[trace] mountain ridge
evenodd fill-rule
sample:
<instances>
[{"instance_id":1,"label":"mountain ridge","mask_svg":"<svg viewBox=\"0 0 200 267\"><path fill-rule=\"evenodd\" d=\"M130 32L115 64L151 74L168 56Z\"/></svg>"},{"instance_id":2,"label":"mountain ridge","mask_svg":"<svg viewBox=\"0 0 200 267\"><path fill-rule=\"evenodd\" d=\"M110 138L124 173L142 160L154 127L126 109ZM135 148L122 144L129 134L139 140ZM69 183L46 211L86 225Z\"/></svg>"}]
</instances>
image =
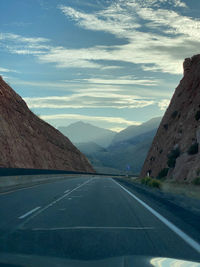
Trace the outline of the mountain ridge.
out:
<instances>
[{"instance_id":1,"label":"mountain ridge","mask_svg":"<svg viewBox=\"0 0 200 267\"><path fill-rule=\"evenodd\" d=\"M150 148L153 138L156 133L159 121L156 117L156 119L152 119L144 123L144 125L155 125L151 127L146 127L146 132L139 133L139 130L135 137L134 133L132 138L129 134L129 139L113 143L109 146L105 148L101 147L96 144L91 142L87 143L76 144L79 149L89 158L93 165L96 170L102 170L106 169L111 172L114 173L118 172L122 173L126 173L126 168L129 164L131 168L130 173L140 173L141 169L149 148ZM153 123L157 120L157 124Z\"/></svg>"},{"instance_id":2,"label":"mountain ridge","mask_svg":"<svg viewBox=\"0 0 200 267\"><path fill-rule=\"evenodd\" d=\"M87 172L95 172L86 157L63 135L56 129L36 116L32 111L30 111L25 102L0 76L0 146L1 150L0 163L0 167L15 168L51 169L67 170Z\"/></svg>"},{"instance_id":3,"label":"mountain ridge","mask_svg":"<svg viewBox=\"0 0 200 267\"><path fill-rule=\"evenodd\" d=\"M83 121L80 121L73 123L68 126L61 126L57 128L75 144L78 143L83 143L94 142L101 146L105 147L109 145L111 142L116 132L110 130L95 126L89 123L81 122Z\"/></svg>"},{"instance_id":4,"label":"mountain ridge","mask_svg":"<svg viewBox=\"0 0 200 267\"><path fill-rule=\"evenodd\" d=\"M146 159L141 172L140 177L144 177L147 173L153 177L163 177L165 176L170 179L181 182L191 182L200 176L200 168L199 164L200 160L200 153L199 149L200 139L200 66L200 54L184 60L183 66L184 75L175 91L170 103L161 122Z\"/></svg>"}]
</instances>

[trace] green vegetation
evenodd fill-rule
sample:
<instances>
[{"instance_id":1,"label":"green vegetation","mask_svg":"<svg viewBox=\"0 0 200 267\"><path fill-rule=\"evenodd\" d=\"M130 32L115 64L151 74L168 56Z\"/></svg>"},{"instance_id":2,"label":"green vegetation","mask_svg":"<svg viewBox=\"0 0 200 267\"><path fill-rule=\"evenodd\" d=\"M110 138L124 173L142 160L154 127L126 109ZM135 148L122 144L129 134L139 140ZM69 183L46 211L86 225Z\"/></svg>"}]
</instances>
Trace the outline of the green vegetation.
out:
<instances>
[{"instance_id":1,"label":"green vegetation","mask_svg":"<svg viewBox=\"0 0 200 267\"><path fill-rule=\"evenodd\" d=\"M160 189L161 185L161 182L159 180L149 177L145 177L141 179L141 184L143 184L151 187L158 188Z\"/></svg>"},{"instance_id":2,"label":"green vegetation","mask_svg":"<svg viewBox=\"0 0 200 267\"><path fill-rule=\"evenodd\" d=\"M151 178L149 177L145 177L141 179L141 183L145 185L148 185L151 180Z\"/></svg>"},{"instance_id":3,"label":"green vegetation","mask_svg":"<svg viewBox=\"0 0 200 267\"><path fill-rule=\"evenodd\" d=\"M198 110L195 115L195 119L198 121L200 118L200 110Z\"/></svg>"},{"instance_id":4,"label":"green vegetation","mask_svg":"<svg viewBox=\"0 0 200 267\"><path fill-rule=\"evenodd\" d=\"M163 169L159 172L159 173L157 177L157 179L161 179L167 176L169 169L170 168L165 168Z\"/></svg>"},{"instance_id":5,"label":"green vegetation","mask_svg":"<svg viewBox=\"0 0 200 267\"><path fill-rule=\"evenodd\" d=\"M191 182L195 185L200 185L200 177L197 177Z\"/></svg>"},{"instance_id":6,"label":"green vegetation","mask_svg":"<svg viewBox=\"0 0 200 267\"><path fill-rule=\"evenodd\" d=\"M167 164L169 168L174 168L176 164L176 160L180 155L180 149L178 148L174 149L173 148L168 156L168 159Z\"/></svg>"},{"instance_id":7,"label":"green vegetation","mask_svg":"<svg viewBox=\"0 0 200 267\"><path fill-rule=\"evenodd\" d=\"M193 155L198 153L198 143L197 142L193 144L192 144L188 150L189 151L187 151L189 155Z\"/></svg>"}]
</instances>

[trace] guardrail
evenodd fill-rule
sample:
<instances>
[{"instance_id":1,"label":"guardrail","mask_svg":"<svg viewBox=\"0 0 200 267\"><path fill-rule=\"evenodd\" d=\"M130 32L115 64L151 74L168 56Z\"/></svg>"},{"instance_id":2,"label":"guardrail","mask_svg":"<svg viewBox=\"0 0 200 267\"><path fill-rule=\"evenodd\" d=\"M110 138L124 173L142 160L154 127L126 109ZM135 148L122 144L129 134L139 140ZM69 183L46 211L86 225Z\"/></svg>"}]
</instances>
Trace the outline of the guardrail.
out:
<instances>
[{"instance_id":1,"label":"guardrail","mask_svg":"<svg viewBox=\"0 0 200 267\"><path fill-rule=\"evenodd\" d=\"M0 193L5 192L11 191L16 189L29 187L34 185L43 183L52 182L64 179L70 178L74 178L79 175L81 176L84 175L91 175L112 176L118 176L114 174L113 175L109 174L95 173L77 172L73 171L58 170L36 169L14 168L0 168Z\"/></svg>"},{"instance_id":2,"label":"guardrail","mask_svg":"<svg viewBox=\"0 0 200 267\"><path fill-rule=\"evenodd\" d=\"M82 172L72 171L60 170L42 169L37 169L19 168L1 168L0 166L0 177L3 176L13 176L30 175L55 174L85 174L92 175L96 174L97 175L114 176L120 176L116 174L96 173Z\"/></svg>"}]
</instances>

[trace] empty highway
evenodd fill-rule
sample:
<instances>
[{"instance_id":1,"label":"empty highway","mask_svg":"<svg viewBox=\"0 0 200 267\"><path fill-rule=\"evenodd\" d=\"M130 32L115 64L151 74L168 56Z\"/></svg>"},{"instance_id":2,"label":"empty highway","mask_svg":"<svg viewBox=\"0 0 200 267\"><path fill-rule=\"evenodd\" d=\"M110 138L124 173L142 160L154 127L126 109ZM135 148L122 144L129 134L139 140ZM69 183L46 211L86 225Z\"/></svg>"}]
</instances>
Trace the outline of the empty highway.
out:
<instances>
[{"instance_id":1,"label":"empty highway","mask_svg":"<svg viewBox=\"0 0 200 267\"><path fill-rule=\"evenodd\" d=\"M143 255L161 257L167 257L200 261L200 231L194 217L184 220L175 213L177 208L155 200L150 199L147 195L143 195L132 187L130 188L114 179L107 177L90 176L73 178L35 186L33 187L0 194L0 248L1 252L21 254L29 254L73 259L90 260L101 259L126 255Z\"/></svg>"}]
</instances>

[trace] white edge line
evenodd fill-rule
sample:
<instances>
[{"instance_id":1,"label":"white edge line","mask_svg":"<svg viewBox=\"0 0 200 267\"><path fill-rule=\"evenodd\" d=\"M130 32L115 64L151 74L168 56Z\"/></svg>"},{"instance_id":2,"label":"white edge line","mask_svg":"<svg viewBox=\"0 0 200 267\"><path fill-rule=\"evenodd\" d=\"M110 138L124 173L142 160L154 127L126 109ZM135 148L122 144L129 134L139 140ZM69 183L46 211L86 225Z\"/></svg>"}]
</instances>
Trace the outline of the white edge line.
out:
<instances>
[{"instance_id":1,"label":"white edge line","mask_svg":"<svg viewBox=\"0 0 200 267\"><path fill-rule=\"evenodd\" d=\"M23 215L19 217L18 218L18 219L22 219L28 216L33 213L39 209L41 208L39 207L37 207L33 209Z\"/></svg>"},{"instance_id":2,"label":"white edge line","mask_svg":"<svg viewBox=\"0 0 200 267\"><path fill-rule=\"evenodd\" d=\"M200 244L186 234L172 223L156 211L141 200L128 190L114 180L112 178L113 182L114 182L131 196L136 200L143 206L148 210L156 217L172 230L175 233L181 238L189 245L195 250L199 253L200 253Z\"/></svg>"}]
</instances>

